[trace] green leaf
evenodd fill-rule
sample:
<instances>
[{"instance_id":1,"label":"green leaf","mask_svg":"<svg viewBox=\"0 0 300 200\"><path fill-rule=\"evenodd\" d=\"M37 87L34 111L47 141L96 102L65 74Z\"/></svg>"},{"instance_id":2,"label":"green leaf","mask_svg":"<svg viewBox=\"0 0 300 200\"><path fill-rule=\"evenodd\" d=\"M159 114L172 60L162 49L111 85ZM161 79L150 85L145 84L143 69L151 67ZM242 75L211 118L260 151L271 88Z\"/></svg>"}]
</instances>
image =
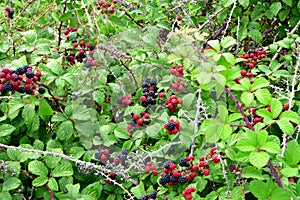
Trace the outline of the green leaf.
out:
<instances>
[{"instance_id":1,"label":"green leaf","mask_svg":"<svg viewBox=\"0 0 300 200\"><path fill-rule=\"evenodd\" d=\"M228 53L224 53L222 54L227 62L231 65L235 65L236 61L234 56L232 55L234 54Z\"/></svg>"},{"instance_id":2,"label":"green leaf","mask_svg":"<svg viewBox=\"0 0 300 200\"><path fill-rule=\"evenodd\" d=\"M294 6L293 5L293 0L284 0L282 1L290 7Z\"/></svg>"},{"instance_id":3,"label":"green leaf","mask_svg":"<svg viewBox=\"0 0 300 200\"><path fill-rule=\"evenodd\" d=\"M222 124L219 129L220 129L220 137L222 140L226 140L232 133L232 129L230 125L228 124Z\"/></svg>"},{"instance_id":4,"label":"green leaf","mask_svg":"<svg viewBox=\"0 0 300 200\"><path fill-rule=\"evenodd\" d=\"M31 125L31 124L33 121L33 117L35 114L35 109L34 105L28 104L26 105L25 106L23 110L22 115L22 116L24 120L27 125Z\"/></svg>"},{"instance_id":5,"label":"green leaf","mask_svg":"<svg viewBox=\"0 0 300 200\"><path fill-rule=\"evenodd\" d=\"M275 99L272 99L271 104L271 108L272 118L275 119L278 117L281 112L283 108L282 104L279 100Z\"/></svg>"},{"instance_id":6,"label":"green leaf","mask_svg":"<svg viewBox=\"0 0 300 200\"><path fill-rule=\"evenodd\" d=\"M251 91L254 91L258 89L262 89L261 88L269 86L269 82L264 78L262 77L260 77L256 79L255 80L251 86Z\"/></svg>"},{"instance_id":7,"label":"green leaf","mask_svg":"<svg viewBox=\"0 0 300 200\"><path fill-rule=\"evenodd\" d=\"M254 180L250 182L250 190L253 195L259 200L263 200L268 199L269 194L269 190L270 190L267 185L263 181L259 180Z\"/></svg>"},{"instance_id":8,"label":"green leaf","mask_svg":"<svg viewBox=\"0 0 300 200\"><path fill-rule=\"evenodd\" d=\"M12 177L4 181L3 185L2 186L2 191L6 191L13 190L17 188L21 185L21 180L15 177Z\"/></svg>"},{"instance_id":9,"label":"green leaf","mask_svg":"<svg viewBox=\"0 0 300 200\"><path fill-rule=\"evenodd\" d=\"M280 114L279 119L290 121L291 121L297 124L300 124L300 117L296 112L289 110L288 111L284 111L284 112Z\"/></svg>"},{"instance_id":10,"label":"green leaf","mask_svg":"<svg viewBox=\"0 0 300 200\"><path fill-rule=\"evenodd\" d=\"M129 133L125 129L118 127L117 126L114 130L114 134L117 138L124 139L129 139L130 137Z\"/></svg>"},{"instance_id":11,"label":"green leaf","mask_svg":"<svg viewBox=\"0 0 300 200\"><path fill-rule=\"evenodd\" d=\"M228 111L226 107L222 105L219 105L218 108L218 117L219 117L221 122L225 122L228 115Z\"/></svg>"},{"instance_id":12,"label":"green leaf","mask_svg":"<svg viewBox=\"0 0 300 200\"><path fill-rule=\"evenodd\" d=\"M43 185L47 183L48 181L48 177L46 176L39 176L33 180L32 183L33 186L38 187Z\"/></svg>"},{"instance_id":13,"label":"green leaf","mask_svg":"<svg viewBox=\"0 0 300 200\"><path fill-rule=\"evenodd\" d=\"M54 169L52 172L52 176L55 177L71 176L73 175L73 171L71 163L67 162L69 161L64 161L66 162L63 162L56 167Z\"/></svg>"},{"instance_id":14,"label":"green leaf","mask_svg":"<svg viewBox=\"0 0 300 200\"><path fill-rule=\"evenodd\" d=\"M207 42L208 44L209 45L215 50L218 52L220 51L220 44L218 40L210 40Z\"/></svg>"},{"instance_id":15,"label":"green leaf","mask_svg":"<svg viewBox=\"0 0 300 200\"><path fill-rule=\"evenodd\" d=\"M240 80L240 85L245 89L243 90L247 90L250 91L251 89L251 87L250 80L246 78L244 78Z\"/></svg>"},{"instance_id":16,"label":"green leaf","mask_svg":"<svg viewBox=\"0 0 300 200\"><path fill-rule=\"evenodd\" d=\"M39 114L42 115L53 115L53 111L51 107L45 99L43 99L40 101L39 108Z\"/></svg>"},{"instance_id":17,"label":"green leaf","mask_svg":"<svg viewBox=\"0 0 300 200\"><path fill-rule=\"evenodd\" d=\"M276 122L279 127L282 131L284 133L288 135L292 135L294 131L294 129L293 124L286 120L277 120Z\"/></svg>"},{"instance_id":18,"label":"green leaf","mask_svg":"<svg viewBox=\"0 0 300 200\"><path fill-rule=\"evenodd\" d=\"M273 5L270 6L270 9L273 15L276 16L282 7L281 3L279 2L275 2L271 4Z\"/></svg>"},{"instance_id":19,"label":"green leaf","mask_svg":"<svg viewBox=\"0 0 300 200\"><path fill-rule=\"evenodd\" d=\"M83 189L81 193L81 194L85 195L89 195L95 197L97 199L99 199L101 195L103 187L101 183L102 182L95 182L91 184L90 184Z\"/></svg>"},{"instance_id":20,"label":"green leaf","mask_svg":"<svg viewBox=\"0 0 300 200\"><path fill-rule=\"evenodd\" d=\"M72 12L67 12L63 14L60 16L60 21L63 21L71 19L73 16L72 17Z\"/></svg>"},{"instance_id":21,"label":"green leaf","mask_svg":"<svg viewBox=\"0 0 300 200\"><path fill-rule=\"evenodd\" d=\"M271 200L291 200L290 193L287 191L281 188L277 187L273 190L272 191L272 192L269 198Z\"/></svg>"},{"instance_id":22,"label":"green leaf","mask_svg":"<svg viewBox=\"0 0 300 200\"><path fill-rule=\"evenodd\" d=\"M281 10L278 14L278 17L281 22L285 20L286 20L286 19L289 15L291 11L290 9L283 9L285 10Z\"/></svg>"},{"instance_id":23,"label":"green leaf","mask_svg":"<svg viewBox=\"0 0 300 200\"><path fill-rule=\"evenodd\" d=\"M267 89L259 89L254 92L254 93L256 97L259 102L265 105L270 105L272 98L272 97L270 93Z\"/></svg>"},{"instance_id":24,"label":"green leaf","mask_svg":"<svg viewBox=\"0 0 300 200\"><path fill-rule=\"evenodd\" d=\"M240 4L241 5L245 8L248 7L249 4L249 0L238 0L238 1Z\"/></svg>"},{"instance_id":25,"label":"green leaf","mask_svg":"<svg viewBox=\"0 0 300 200\"><path fill-rule=\"evenodd\" d=\"M103 105L105 98L105 97L104 93L99 91L95 91L94 93L93 91L93 97L96 102L101 105Z\"/></svg>"},{"instance_id":26,"label":"green leaf","mask_svg":"<svg viewBox=\"0 0 300 200\"><path fill-rule=\"evenodd\" d=\"M71 121L67 120L67 121L62 122L58 128L57 133L57 135L58 139L63 140L67 140L72 136L74 131L73 127L73 123Z\"/></svg>"},{"instance_id":27,"label":"green leaf","mask_svg":"<svg viewBox=\"0 0 300 200\"><path fill-rule=\"evenodd\" d=\"M67 119L67 117L62 113L58 113L54 115L53 115L51 119L52 122L60 122L68 120Z\"/></svg>"},{"instance_id":28,"label":"green leaf","mask_svg":"<svg viewBox=\"0 0 300 200\"><path fill-rule=\"evenodd\" d=\"M266 141L267 141L268 137L268 132L266 130L262 130L258 132L257 137L257 144L259 147L263 146Z\"/></svg>"},{"instance_id":29,"label":"green leaf","mask_svg":"<svg viewBox=\"0 0 300 200\"><path fill-rule=\"evenodd\" d=\"M260 146L261 149L265 150L270 153L279 154L281 151L279 144L276 143L272 141L269 141Z\"/></svg>"},{"instance_id":30,"label":"green leaf","mask_svg":"<svg viewBox=\"0 0 300 200\"><path fill-rule=\"evenodd\" d=\"M241 99L242 103L244 103L247 108L254 100L254 96L253 93L249 92L244 92L243 94L242 92Z\"/></svg>"},{"instance_id":31,"label":"green leaf","mask_svg":"<svg viewBox=\"0 0 300 200\"><path fill-rule=\"evenodd\" d=\"M13 200L12 197L9 192L3 191L0 193L0 199L7 200Z\"/></svg>"},{"instance_id":32,"label":"green leaf","mask_svg":"<svg viewBox=\"0 0 300 200\"><path fill-rule=\"evenodd\" d=\"M207 128L207 129L205 137L207 142L210 143L214 143L218 141L219 139L220 131L220 127L223 125L217 120L210 120L212 121Z\"/></svg>"},{"instance_id":33,"label":"green leaf","mask_svg":"<svg viewBox=\"0 0 300 200\"><path fill-rule=\"evenodd\" d=\"M195 97L196 96L192 93L190 93L188 94L183 96L182 99L182 107L187 109L190 108Z\"/></svg>"},{"instance_id":34,"label":"green leaf","mask_svg":"<svg viewBox=\"0 0 300 200\"><path fill-rule=\"evenodd\" d=\"M262 175L262 171L255 168L256 167L251 166L247 166L243 168L243 170L242 177L246 178L261 179L261 180L265 178Z\"/></svg>"},{"instance_id":35,"label":"green leaf","mask_svg":"<svg viewBox=\"0 0 300 200\"><path fill-rule=\"evenodd\" d=\"M34 42L37 38L37 34L36 34L35 30L31 30L27 31L22 33L22 34L27 42L30 43Z\"/></svg>"},{"instance_id":36,"label":"green leaf","mask_svg":"<svg viewBox=\"0 0 300 200\"><path fill-rule=\"evenodd\" d=\"M242 117L241 113L232 113L234 114L230 114L227 119L226 122L228 123L233 122L242 118Z\"/></svg>"},{"instance_id":37,"label":"green leaf","mask_svg":"<svg viewBox=\"0 0 300 200\"><path fill-rule=\"evenodd\" d=\"M130 190L135 197L137 198L141 198L141 197L146 195L146 192L145 191L143 182L142 181L139 183L140 184L136 186L131 188L131 190Z\"/></svg>"},{"instance_id":38,"label":"green leaf","mask_svg":"<svg viewBox=\"0 0 300 200\"><path fill-rule=\"evenodd\" d=\"M226 37L222 39L221 44L221 45L223 48L227 48L236 44L236 39L231 36L226 36Z\"/></svg>"},{"instance_id":39,"label":"green leaf","mask_svg":"<svg viewBox=\"0 0 300 200\"><path fill-rule=\"evenodd\" d=\"M269 155L265 152L260 152L255 151L251 152L251 153L249 157L249 160L252 165L258 168L260 168L264 167L267 163L269 159Z\"/></svg>"},{"instance_id":40,"label":"green leaf","mask_svg":"<svg viewBox=\"0 0 300 200\"><path fill-rule=\"evenodd\" d=\"M284 156L286 163L290 165L292 167L297 167L297 165L300 160L300 149L299 145L296 141L292 140L288 142L287 148L284 154Z\"/></svg>"},{"instance_id":41,"label":"green leaf","mask_svg":"<svg viewBox=\"0 0 300 200\"><path fill-rule=\"evenodd\" d=\"M48 170L46 166L41 161L35 160L33 161L31 161L28 165L28 170L33 174L41 176L47 176L48 174Z\"/></svg>"},{"instance_id":42,"label":"green leaf","mask_svg":"<svg viewBox=\"0 0 300 200\"><path fill-rule=\"evenodd\" d=\"M15 131L13 130L17 129L13 126L9 124L4 124L0 125L0 137L3 137L9 135Z\"/></svg>"},{"instance_id":43,"label":"green leaf","mask_svg":"<svg viewBox=\"0 0 300 200\"><path fill-rule=\"evenodd\" d=\"M54 179L56 178L51 177L49 180L48 184L50 189L54 191L58 191L59 189L58 188L58 184L56 180Z\"/></svg>"},{"instance_id":44,"label":"green leaf","mask_svg":"<svg viewBox=\"0 0 300 200\"><path fill-rule=\"evenodd\" d=\"M126 26L122 20L122 19L116 16L117 15L112 15L109 20L115 24L119 26L121 26L125 27Z\"/></svg>"},{"instance_id":45,"label":"green leaf","mask_svg":"<svg viewBox=\"0 0 300 200\"><path fill-rule=\"evenodd\" d=\"M280 173L287 177L294 177L298 176L298 168L294 168L287 167L283 168L281 171L280 169Z\"/></svg>"},{"instance_id":46,"label":"green leaf","mask_svg":"<svg viewBox=\"0 0 300 200\"><path fill-rule=\"evenodd\" d=\"M255 41L259 43L261 42L263 38L262 39L262 34L259 30L255 29L251 29L248 33L249 36Z\"/></svg>"},{"instance_id":47,"label":"green leaf","mask_svg":"<svg viewBox=\"0 0 300 200\"><path fill-rule=\"evenodd\" d=\"M260 109L256 111L256 114L259 116L264 118L264 123L269 124L273 122L271 111L270 113L268 110L264 109Z\"/></svg>"}]
</instances>

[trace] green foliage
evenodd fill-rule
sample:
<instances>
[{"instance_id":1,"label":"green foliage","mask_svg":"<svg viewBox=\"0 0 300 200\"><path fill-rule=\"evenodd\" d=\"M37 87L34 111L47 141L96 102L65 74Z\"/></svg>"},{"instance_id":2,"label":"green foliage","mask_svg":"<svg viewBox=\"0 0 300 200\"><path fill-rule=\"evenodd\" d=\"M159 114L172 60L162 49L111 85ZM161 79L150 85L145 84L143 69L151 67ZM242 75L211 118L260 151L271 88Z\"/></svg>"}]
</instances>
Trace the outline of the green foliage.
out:
<instances>
[{"instance_id":1,"label":"green foliage","mask_svg":"<svg viewBox=\"0 0 300 200\"><path fill-rule=\"evenodd\" d=\"M197 189L192 193L193 199L251 199L296 199L300 194L299 167L300 156L299 135L300 130L299 101L300 2L291 0L269 1L246 0L214 1L207 0L193 1L120 1L103 6L100 1L80 1L45 0L41 1L14 1L9 5L1 1L0 49L0 199L130 199L138 199L156 190L158 200L167 199L184 200L182 193L188 186ZM198 176L184 184L163 185L159 181L166 159L178 164L179 158L186 158L191 154L195 157L194 161L188 161L188 167L177 168L185 177L194 172ZM164 125L171 119L178 121L180 128L172 135ZM128 150L127 163L116 163L115 159L122 157L122 148ZM14 77L19 69L27 65L33 68ZM177 103L165 103L171 95L176 95ZM199 158L204 159L210 166L200 167ZM144 105L141 100L144 95L148 102L155 98L155 102ZM147 87L147 78L153 78L157 82ZM150 161L157 168L147 171L146 167ZM141 125L133 118L135 113L143 120ZM35 76L31 78L25 73L32 70ZM13 88L5 89L5 83L10 83ZM20 85L26 87L26 93L21 92ZM103 149L109 149L109 154L102 153ZM13 17L10 10L7 6L14 8ZM217 147L216 152L211 152L211 147ZM205 175L203 171L209 169L209 174ZM5 68L12 70L4 74ZM191 170L194 164L198 170ZM149 91L155 91L152 97Z\"/></svg>"}]
</instances>

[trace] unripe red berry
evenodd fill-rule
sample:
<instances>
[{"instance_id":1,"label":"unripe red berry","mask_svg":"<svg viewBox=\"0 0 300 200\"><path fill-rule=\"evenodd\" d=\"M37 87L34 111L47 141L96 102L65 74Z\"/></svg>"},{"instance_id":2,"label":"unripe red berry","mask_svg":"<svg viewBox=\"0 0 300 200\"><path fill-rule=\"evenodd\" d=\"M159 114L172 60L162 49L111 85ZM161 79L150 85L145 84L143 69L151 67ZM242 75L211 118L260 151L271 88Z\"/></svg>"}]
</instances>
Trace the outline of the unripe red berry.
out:
<instances>
[{"instance_id":1,"label":"unripe red berry","mask_svg":"<svg viewBox=\"0 0 300 200\"><path fill-rule=\"evenodd\" d=\"M289 104L285 104L284 106L284 110L288 110L289 108Z\"/></svg>"},{"instance_id":2,"label":"unripe red berry","mask_svg":"<svg viewBox=\"0 0 300 200\"><path fill-rule=\"evenodd\" d=\"M208 176L210 173L210 171L208 170L204 170L203 173L203 175Z\"/></svg>"},{"instance_id":3,"label":"unripe red berry","mask_svg":"<svg viewBox=\"0 0 300 200\"><path fill-rule=\"evenodd\" d=\"M134 120L138 120L139 119L139 115L138 114L134 114L133 117Z\"/></svg>"},{"instance_id":4,"label":"unripe red berry","mask_svg":"<svg viewBox=\"0 0 300 200\"><path fill-rule=\"evenodd\" d=\"M247 75L247 71L245 70L241 70L240 73L242 76L246 76Z\"/></svg>"},{"instance_id":5,"label":"unripe red berry","mask_svg":"<svg viewBox=\"0 0 300 200\"><path fill-rule=\"evenodd\" d=\"M182 19L181 15L180 17L179 15L177 18L178 21L181 21Z\"/></svg>"},{"instance_id":6,"label":"unripe red berry","mask_svg":"<svg viewBox=\"0 0 300 200\"><path fill-rule=\"evenodd\" d=\"M76 48L78 47L78 43L76 41L74 44L73 42L73 47Z\"/></svg>"},{"instance_id":7,"label":"unripe red berry","mask_svg":"<svg viewBox=\"0 0 300 200\"><path fill-rule=\"evenodd\" d=\"M81 41L80 44L81 47L85 46L85 41Z\"/></svg>"},{"instance_id":8,"label":"unripe red berry","mask_svg":"<svg viewBox=\"0 0 300 200\"><path fill-rule=\"evenodd\" d=\"M220 160L219 156L214 156L212 159L213 162L215 163L219 163L220 161Z\"/></svg>"}]
</instances>

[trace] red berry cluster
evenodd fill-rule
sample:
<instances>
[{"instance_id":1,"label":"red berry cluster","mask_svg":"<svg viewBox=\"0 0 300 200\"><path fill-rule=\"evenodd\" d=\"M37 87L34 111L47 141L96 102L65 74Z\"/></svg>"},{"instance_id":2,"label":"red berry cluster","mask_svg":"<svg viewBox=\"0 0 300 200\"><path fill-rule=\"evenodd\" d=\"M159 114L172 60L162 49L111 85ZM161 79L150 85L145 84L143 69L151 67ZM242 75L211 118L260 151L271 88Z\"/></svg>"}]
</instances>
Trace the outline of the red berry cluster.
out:
<instances>
[{"instance_id":1,"label":"red berry cluster","mask_svg":"<svg viewBox=\"0 0 300 200\"><path fill-rule=\"evenodd\" d=\"M99 152L96 153L95 156L96 159L101 161L102 164L106 164L108 159L108 157L110 153L111 152L107 149L100 149Z\"/></svg>"},{"instance_id":2,"label":"red berry cluster","mask_svg":"<svg viewBox=\"0 0 300 200\"><path fill-rule=\"evenodd\" d=\"M133 133L134 129L134 128L138 128L143 126L144 125L149 125L150 123L150 115L144 111L139 114L133 114L132 117L130 124L128 124L127 129L127 131L131 134Z\"/></svg>"},{"instance_id":3,"label":"red berry cluster","mask_svg":"<svg viewBox=\"0 0 300 200\"><path fill-rule=\"evenodd\" d=\"M42 73L38 71L37 70L35 74L32 70L32 66L25 65L25 66L17 68L16 70L9 69L4 67L0 73L0 91L3 95L10 91L13 92L18 91L16 92L31 94L29 95L34 94L34 93L37 88L37 83L40 79L42 77ZM44 94L46 90L42 87L41 86L38 90L39 94Z\"/></svg>"},{"instance_id":4,"label":"red berry cluster","mask_svg":"<svg viewBox=\"0 0 300 200\"><path fill-rule=\"evenodd\" d=\"M185 188L186 189L182 192L182 196L187 200L192 200L192 196L191 193L196 191L196 188L194 187L189 187Z\"/></svg>"},{"instance_id":5,"label":"red berry cluster","mask_svg":"<svg viewBox=\"0 0 300 200\"><path fill-rule=\"evenodd\" d=\"M182 92L183 88L187 88L188 87L188 83L187 82L183 82L181 78L177 78L175 83L172 83L171 85L172 89L176 90L178 92Z\"/></svg>"},{"instance_id":6,"label":"red berry cluster","mask_svg":"<svg viewBox=\"0 0 300 200\"><path fill-rule=\"evenodd\" d=\"M154 166L152 162L147 162L146 165L145 169L145 173L147 174L151 171L152 171L152 175L155 176L159 175L158 174L158 172L156 170L157 168L155 164Z\"/></svg>"},{"instance_id":7,"label":"red berry cluster","mask_svg":"<svg viewBox=\"0 0 300 200\"><path fill-rule=\"evenodd\" d=\"M256 124L260 122L263 122L263 118L260 117L256 115L256 110L253 108L249 108L248 111L250 115L249 114L248 119L252 124L252 125ZM269 105L267 109L268 110L269 110L270 112L271 108Z\"/></svg>"},{"instance_id":8,"label":"red berry cluster","mask_svg":"<svg viewBox=\"0 0 300 200\"><path fill-rule=\"evenodd\" d=\"M165 103L170 111L170 112L174 112L180 108L181 107L182 99L179 98L178 99L176 95L171 95L170 97L166 99Z\"/></svg>"},{"instance_id":9,"label":"red berry cluster","mask_svg":"<svg viewBox=\"0 0 300 200\"><path fill-rule=\"evenodd\" d=\"M66 59L69 63L73 65L75 64L75 60L80 63L84 62L84 66L87 68L89 68L93 66L97 66L98 64L96 60L94 60L93 56L95 47L90 44L89 42L87 45L83 39L79 44L81 48L81 49L78 50L78 54L76 56L75 52L72 52L68 55L67 55ZM76 48L78 47L78 41L76 40L72 40L73 47ZM83 60L86 58L87 58L85 61ZM87 51L89 51L88 55L87 52Z\"/></svg>"},{"instance_id":10,"label":"red berry cluster","mask_svg":"<svg viewBox=\"0 0 300 200\"><path fill-rule=\"evenodd\" d=\"M244 67L248 67L250 70L254 68L258 63L258 60L260 60L264 57L268 57L266 55L266 50L262 50L256 49L253 51L248 51L248 52L241 55L240 58L242 58L246 59L244 63L243 64ZM251 78L255 75L251 72L246 70L247 69L242 69L240 72L240 73L242 77L237 78L236 77L235 82L239 84L241 79L247 77L247 78Z\"/></svg>"},{"instance_id":11,"label":"red berry cluster","mask_svg":"<svg viewBox=\"0 0 300 200\"><path fill-rule=\"evenodd\" d=\"M228 168L231 172L236 173L234 172L238 172L238 170L235 164L230 164Z\"/></svg>"},{"instance_id":12,"label":"red berry cluster","mask_svg":"<svg viewBox=\"0 0 300 200\"><path fill-rule=\"evenodd\" d=\"M181 131L182 127L180 125L179 121L172 119L170 119L167 124L164 124L164 128L168 131L168 134L176 134L180 129Z\"/></svg>"},{"instance_id":13,"label":"red berry cluster","mask_svg":"<svg viewBox=\"0 0 300 200\"><path fill-rule=\"evenodd\" d=\"M171 68L170 73L171 74L177 77L183 77L184 73L183 71L183 67L180 65L174 66L176 65L172 66L172 70Z\"/></svg>"},{"instance_id":14,"label":"red berry cluster","mask_svg":"<svg viewBox=\"0 0 300 200\"><path fill-rule=\"evenodd\" d=\"M8 18L13 19L14 11L14 9L10 7L6 7L5 10L7 13Z\"/></svg>"},{"instance_id":15,"label":"red berry cluster","mask_svg":"<svg viewBox=\"0 0 300 200\"><path fill-rule=\"evenodd\" d=\"M129 153L127 149L122 149L122 150L121 154L118 154L115 158L112 153L110 153L109 149L99 149L99 151L94 154L95 159L100 161L99 164L101 165L105 165L109 163L110 164L118 165L120 164L125 165L126 160L128 160L128 155Z\"/></svg>"},{"instance_id":16,"label":"red berry cluster","mask_svg":"<svg viewBox=\"0 0 300 200\"><path fill-rule=\"evenodd\" d=\"M78 28L74 28L70 26L64 31L65 36L66 35L67 35L71 32L77 32Z\"/></svg>"},{"instance_id":17,"label":"red berry cluster","mask_svg":"<svg viewBox=\"0 0 300 200\"><path fill-rule=\"evenodd\" d=\"M123 95L122 97L117 100L117 102L122 106L120 107L130 106L132 103L131 98L132 100L132 96L130 94L129 96Z\"/></svg>"},{"instance_id":18,"label":"red berry cluster","mask_svg":"<svg viewBox=\"0 0 300 200\"><path fill-rule=\"evenodd\" d=\"M98 2L98 6L97 8L99 11L100 9L103 14L106 13L108 13L113 14L115 11L115 9L117 6L118 1L117 0L107 1L106 2L102 0L99 0ZM120 12L122 9L123 8L119 8Z\"/></svg>"},{"instance_id":19,"label":"red berry cluster","mask_svg":"<svg viewBox=\"0 0 300 200\"><path fill-rule=\"evenodd\" d=\"M112 183L111 182L110 179L113 180L115 180L117 176L117 174L113 173L112 173L108 175L109 179L108 178L104 181L108 184Z\"/></svg>"}]
</instances>

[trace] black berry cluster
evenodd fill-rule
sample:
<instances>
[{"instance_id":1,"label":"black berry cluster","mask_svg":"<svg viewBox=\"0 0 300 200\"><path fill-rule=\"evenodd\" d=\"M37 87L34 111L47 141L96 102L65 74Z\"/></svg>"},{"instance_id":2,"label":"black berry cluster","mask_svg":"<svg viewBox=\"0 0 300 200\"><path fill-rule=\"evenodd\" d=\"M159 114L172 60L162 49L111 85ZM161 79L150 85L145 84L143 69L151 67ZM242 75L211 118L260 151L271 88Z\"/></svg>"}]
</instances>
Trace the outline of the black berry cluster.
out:
<instances>
[{"instance_id":1,"label":"black berry cluster","mask_svg":"<svg viewBox=\"0 0 300 200\"><path fill-rule=\"evenodd\" d=\"M151 194L146 194L146 195L140 198L140 200L156 199L157 195L157 192L153 191L155 192L149 193Z\"/></svg>"},{"instance_id":2,"label":"black berry cluster","mask_svg":"<svg viewBox=\"0 0 300 200\"><path fill-rule=\"evenodd\" d=\"M14 92L16 91L20 93L33 94L37 88L37 82L41 79L42 75L41 71L36 71L35 74L32 70L32 66L26 65L25 66L17 68L16 70L9 69L4 67L0 73L0 91L2 94L6 94L8 92ZM46 90L42 87L41 86L38 90L39 94L44 94Z\"/></svg>"},{"instance_id":3,"label":"black berry cluster","mask_svg":"<svg viewBox=\"0 0 300 200\"><path fill-rule=\"evenodd\" d=\"M164 127L168 132L168 134L176 134L180 129L181 131L181 127L179 121L172 119L170 119L167 124L164 125Z\"/></svg>"},{"instance_id":4,"label":"black berry cluster","mask_svg":"<svg viewBox=\"0 0 300 200\"><path fill-rule=\"evenodd\" d=\"M5 10L7 13L8 18L13 19L14 11L14 9L10 7L6 7Z\"/></svg>"},{"instance_id":5,"label":"black berry cluster","mask_svg":"<svg viewBox=\"0 0 300 200\"><path fill-rule=\"evenodd\" d=\"M149 105L155 105L156 103L157 92L158 88L156 87L157 81L154 79L148 78L144 81L142 85L142 89L143 97L142 95L140 99L142 103L143 108L144 107L147 107Z\"/></svg>"},{"instance_id":6,"label":"black berry cluster","mask_svg":"<svg viewBox=\"0 0 300 200\"><path fill-rule=\"evenodd\" d=\"M181 107L182 99L179 98L178 99L176 95L171 95L170 97L166 99L165 103L170 111L170 112L174 112L180 108Z\"/></svg>"},{"instance_id":7,"label":"black berry cluster","mask_svg":"<svg viewBox=\"0 0 300 200\"><path fill-rule=\"evenodd\" d=\"M131 98L132 100L132 96L128 95L130 96L123 95L122 97L117 100L118 104L122 105L121 106L121 107L130 106L132 103Z\"/></svg>"},{"instance_id":8,"label":"black berry cluster","mask_svg":"<svg viewBox=\"0 0 300 200\"><path fill-rule=\"evenodd\" d=\"M124 166L126 165L126 160L127 162L128 158L129 153L127 149L122 149L122 152L118 154L117 155L112 153L107 149L100 149L99 151L94 154L95 159L98 160L100 165L115 165L115 166L120 164Z\"/></svg>"},{"instance_id":9,"label":"black berry cluster","mask_svg":"<svg viewBox=\"0 0 300 200\"><path fill-rule=\"evenodd\" d=\"M144 125L149 125L150 123L150 115L144 111L139 114L132 114L132 116L130 124L128 124L127 129L130 134L132 134L133 133L133 129L136 128L142 127Z\"/></svg>"}]
</instances>

